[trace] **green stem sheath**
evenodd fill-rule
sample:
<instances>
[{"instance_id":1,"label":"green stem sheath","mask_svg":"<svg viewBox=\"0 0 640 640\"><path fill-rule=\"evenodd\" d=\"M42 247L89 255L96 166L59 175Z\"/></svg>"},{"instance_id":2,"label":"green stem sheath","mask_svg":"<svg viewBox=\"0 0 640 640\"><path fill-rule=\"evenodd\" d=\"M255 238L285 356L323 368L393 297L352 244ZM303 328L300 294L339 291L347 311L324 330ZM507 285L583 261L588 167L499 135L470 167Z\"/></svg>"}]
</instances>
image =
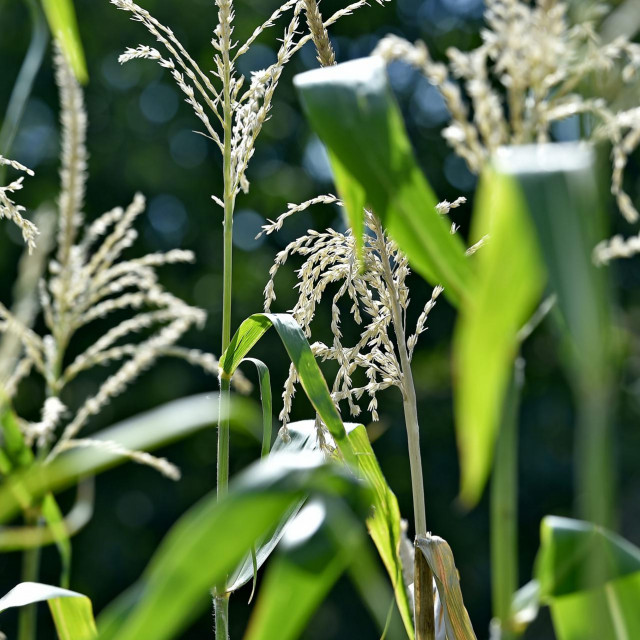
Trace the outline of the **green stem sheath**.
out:
<instances>
[{"instance_id":1,"label":"green stem sheath","mask_svg":"<svg viewBox=\"0 0 640 640\"><path fill-rule=\"evenodd\" d=\"M407 347L402 313L393 278L390 262L386 250L381 250L381 260L390 301L392 318L402 372L402 388L403 406L407 433L414 512L415 536L420 537L427 537L426 512L420 446L420 437L415 388ZM433 578L432 573L422 553L416 549L414 575L415 622L416 640L435 640L434 600L433 593ZM376 233L384 245L384 232L380 221L375 217Z\"/></svg>"},{"instance_id":2,"label":"green stem sheath","mask_svg":"<svg viewBox=\"0 0 640 640\"><path fill-rule=\"evenodd\" d=\"M609 528L613 527L614 482L613 478L610 424L611 417L609 392L605 383L597 389L591 388L577 394L578 406L578 415L575 446L576 456L576 510L579 518Z\"/></svg>"},{"instance_id":3,"label":"green stem sheath","mask_svg":"<svg viewBox=\"0 0 640 640\"><path fill-rule=\"evenodd\" d=\"M520 392L523 384L523 361L519 358L514 365L513 375L506 397L496 447L494 467L491 484L490 509L492 600L494 621L500 626L500 639L511 640L517 636L510 628L511 606L513 595L518 587L518 503L517 477L518 473L518 413Z\"/></svg>"},{"instance_id":4,"label":"green stem sheath","mask_svg":"<svg viewBox=\"0 0 640 640\"><path fill-rule=\"evenodd\" d=\"M215 636L217 640L229 640L229 634L228 614L229 610L229 593L225 593L220 595L216 595L214 599L215 607Z\"/></svg>"},{"instance_id":5,"label":"green stem sheath","mask_svg":"<svg viewBox=\"0 0 640 640\"><path fill-rule=\"evenodd\" d=\"M233 246L232 239L233 217L235 198L234 183L232 170L231 147L233 116L231 97L231 66L229 52L231 47L230 36L230 16L220 15L222 29L223 85L223 190L224 216L223 239L223 296L221 353L225 352L230 343L231 335L232 273L232 256ZM220 377L220 394L217 453L217 491L218 499L224 498L228 490L229 468L229 427L230 379ZM228 640L228 618L229 594L225 593L226 584L216 585L214 599L215 623L215 636L217 640Z\"/></svg>"}]
</instances>

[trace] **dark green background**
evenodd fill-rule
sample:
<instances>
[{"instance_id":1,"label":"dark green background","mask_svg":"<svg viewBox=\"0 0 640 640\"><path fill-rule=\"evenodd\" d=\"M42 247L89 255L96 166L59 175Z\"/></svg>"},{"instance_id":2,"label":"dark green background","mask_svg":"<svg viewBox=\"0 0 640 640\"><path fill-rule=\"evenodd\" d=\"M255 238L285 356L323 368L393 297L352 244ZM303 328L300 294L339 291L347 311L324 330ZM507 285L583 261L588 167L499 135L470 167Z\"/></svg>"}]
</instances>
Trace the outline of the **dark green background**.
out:
<instances>
[{"instance_id":1,"label":"dark green background","mask_svg":"<svg viewBox=\"0 0 640 640\"><path fill-rule=\"evenodd\" d=\"M221 193L221 161L216 147L190 132L199 124L166 73L151 62L136 61L120 68L116 59L126 46L154 43L142 27L104 0L75 0L91 79L86 89L89 124L90 175L86 209L88 220L116 205L126 205L138 189L148 197L148 210L139 220L136 254L179 247L195 250L197 265L163 267L161 276L168 289L209 312L206 329L189 333L184 343L219 354L222 280L222 213L209 197ZM167 529L187 508L214 486L216 433L213 428L163 453L181 466L184 478L176 485L148 469L130 464L97 479L96 516L74 541L72 588L91 596L97 612L138 577ZM252 240L261 219L277 217L288 205L333 190L322 155L300 112L291 82L293 74L317 65L309 46L288 67L277 90L271 120L266 124L248 172L251 194L238 196L235 237L233 326L262 307L262 293L275 253L309 227L343 226L336 208L319 207L292 218L280 233L259 243ZM448 539L456 556L466 602L479 637L486 637L490 615L489 540L487 500L467 514L456 507L458 467L452 417L450 351L454 314L441 297L413 359L421 419L428 522L434 533ZM572 514L573 407L570 392L559 367L553 328L545 324L526 345L527 377L520 429L520 510L521 582L528 580L537 544L539 519L547 513ZM330 31L340 61L368 54L379 38L389 32L426 40L434 56L441 59L448 45L468 49L477 45L483 3L477 0L395 0L383 8L376 4L344 19ZM475 180L439 137L448 117L435 90L405 66L393 65L390 72L422 165L440 198L472 197ZM50 60L46 60L37 80L12 156L37 170L19 198L32 208L57 196L58 113ZM618 517L622 534L640 544L639 453L637 351L630 337L628 365L623 373L616 424L615 454L619 491ZM173 359L157 364L88 426L86 433L169 400L216 387L215 380ZM399 498L403 515L411 515L411 491L401 404L398 392L390 390L381 397L381 423L371 431L384 473ZM217 18L213 0L145 0L142 5L171 27L204 69L211 66L212 50L208 43ZM375 638L377 633L352 586L345 579L335 588L309 626L305 639ZM0 0L0 114L4 109L30 36L28 13L20 0ZM636 258L616 268L621 323L632 331L638 324L639 263ZM8 304L21 244L10 224L0 224L0 299ZM235 38L242 40L275 9L275 1L237 0ZM271 368L277 411L288 362L275 334L255 349ZM262 68L273 61L279 27L260 38L254 50L239 61L242 72ZM289 262L277 279L275 311L285 311L294 304L295 261ZM43 392L39 380L30 377L23 386L17 404L24 418L36 419ZM259 455L259 444L243 434L232 433L232 473ZM110 372L102 369L80 380L63 399L73 408ZM249 588L232 598L232 638L240 638L247 620ZM19 555L0 555L0 594L19 582ZM431 290L418 278L412 278L412 324ZM59 564L54 550L45 551L41 581L56 581ZM210 638L211 616L207 612L183 638ZM330 308L320 308L316 322L317 338L327 336ZM545 613L526 637L550 637ZM294 418L310 417L309 406L300 392L294 406ZM42 605L39 638L53 638L46 608ZM0 628L13 638L16 613L7 612L0 621ZM629 188L638 199L638 159L631 161ZM453 219L466 230L472 204L456 211ZM103 327L79 335L78 350L95 339ZM327 16L343 4L337 0L323 0L322 11ZM558 137L571 137L571 126L558 130ZM623 228L612 208L612 225ZM355 329L345 327L345 334L354 339Z\"/></svg>"}]
</instances>

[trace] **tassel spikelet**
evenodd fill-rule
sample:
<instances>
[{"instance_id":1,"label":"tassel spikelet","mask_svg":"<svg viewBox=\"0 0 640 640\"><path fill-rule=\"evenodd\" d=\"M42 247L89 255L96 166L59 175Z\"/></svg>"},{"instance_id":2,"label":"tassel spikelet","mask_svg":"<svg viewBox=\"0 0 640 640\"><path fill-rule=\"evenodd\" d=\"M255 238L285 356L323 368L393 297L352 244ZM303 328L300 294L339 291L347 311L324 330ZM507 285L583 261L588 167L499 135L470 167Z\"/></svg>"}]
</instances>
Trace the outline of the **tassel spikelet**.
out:
<instances>
[{"instance_id":1,"label":"tassel spikelet","mask_svg":"<svg viewBox=\"0 0 640 640\"><path fill-rule=\"evenodd\" d=\"M287 0L270 15L268 19L256 28L243 44L233 42L234 20L234 9L232 0L216 0L218 19L211 43L214 50L213 69L205 73L181 44L171 29L158 21L146 10L131 0L110 0L118 9L131 13L131 19L141 23L155 39L161 50L145 45L126 49L118 60L123 63L138 59L152 60L169 71L185 98L204 127L203 135L212 140L224 156L225 146L221 132L225 116L225 95L229 96L233 125L231 140L232 187L230 197L234 199L241 191L246 193L249 188L246 171L255 150L256 140L269 116L275 92L285 66L302 47L312 39L321 45L322 62L336 62L326 28L367 4L366 0L357 1L338 11L323 22L315 0ZM247 53L258 37L276 25L286 14L290 14L281 36L275 62L266 69L253 72L247 79L239 73L235 65L239 57ZM303 36L299 35L300 14L304 9L311 32ZM388 0L376 0L380 5ZM214 196L215 202L221 202L220 198Z\"/></svg>"},{"instance_id":2,"label":"tassel spikelet","mask_svg":"<svg viewBox=\"0 0 640 640\"><path fill-rule=\"evenodd\" d=\"M332 314L330 328L334 339L330 345L317 341L311 345L314 355L323 361L333 360L339 367L330 393L337 406L346 401L351 416L357 417L361 412L359 402L365 394L369 397L367 409L374 421L378 419L377 393L392 386L402 387L403 376L392 323L392 297L398 300L403 314L405 335L407 330L406 315L409 304L409 289L406 281L410 271L406 257L388 237L375 217L368 211L365 217L367 232L364 236L363 263L358 262L355 240L350 230L341 233L331 229L321 232L311 230L291 243L276 256L265 291L264 309L268 312L276 298L274 280L280 268L291 256L298 255L305 260L297 271L299 298L291 312L307 336L311 339L311 326L318 306L331 288L337 288L331 299ZM410 359L421 334L427 329L427 319L443 289L437 285L421 311L413 332L407 340L406 348ZM359 341L353 346L345 346L341 330L342 316L339 302L344 299L350 306L349 312L356 324L363 327ZM283 409L279 417L286 429L298 379L295 369L291 366L283 394ZM361 386L354 386L352 377L358 367L364 371L367 382ZM439 204L439 210L445 212L452 208L452 203ZM275 221L265 231L278 229L282 221ZM387 261L391 266L390 275L385 272L384 265ZM291 204L289 211L300 209Z\"/></svg>"},{"instance_id":3,"label":"tassel spikelet","mask_svg":"<svg viewBox=\"0 0 640 640\"><path fill-rule=\"evenodd\" d=\"M335 53L331 44L328 33L323 23L321 15L316 0L304 0L305 11L307 23L316 49L318 62L324 67L331 66L336 64Z\"/></svg>"},{"instance_id":4,"label":"tassel spikelet","mask_svg":"<svg viewBox=\"0 0 640 640\"><path fill-rule=\"evenodd\" d=\"M25 209L22 205L17 205L13 198L15 193L19 191L23 188L23 184L24 176L20 176L5 186L0 186L0 220L5 218L13 222L20 230L30 253L34 250L36 238L39 232L36 226L31 222L23 217ZM0 166L8 166L15 170L30 176L34 175L33 171L18 162L5 158L0 155Z\"/></svg>"},{"instance_id":5,"label":"tassel spikelet","mask_svg":"<svg viewBox=\"0 0 640 640\"><path fill-rule=\"evenodd\" d=\"M620 88L638 84L640 64L640 45L621 37L605 43L595 28L601 13L597 6L584 11L576 23L570 23L568 3L555 0L537 0L533 3L516 0L487 0L485 13L486 27L481 33L482 42L478 48L466 53L452 47L447 50L448 64L434 61L423 41L413 43L394 35L383 38L373 52L389 62L401 60L418 69L440 92L451 115L451 122L442 134L456 154L463 158L472 172L479 174L498 146L549 142L553 124L577 115L583 116L589 138L595 141L606 140L612 144L612 168L611 190L624 217L631 223L639 221L638 211L623 187L623 174L630 155L640 145L640 119L637 108L626 111L616 111L617 94L608 99L585 96L579 92L587 80L597 84L616 81ZM616 240L613 244L621 255L628 255L629 247L622 249ZM600 258L613 256L612 251L600 248Z\"/></svg>"}]
</instances>

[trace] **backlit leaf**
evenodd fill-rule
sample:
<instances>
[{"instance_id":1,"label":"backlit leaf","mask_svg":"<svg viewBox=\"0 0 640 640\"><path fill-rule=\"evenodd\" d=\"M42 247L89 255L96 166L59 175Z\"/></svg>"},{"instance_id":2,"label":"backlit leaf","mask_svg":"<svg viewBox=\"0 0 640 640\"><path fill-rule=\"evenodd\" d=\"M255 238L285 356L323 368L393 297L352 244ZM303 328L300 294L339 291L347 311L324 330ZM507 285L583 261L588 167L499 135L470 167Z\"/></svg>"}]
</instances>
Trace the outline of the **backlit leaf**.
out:
<instances>
[{"instance_id":1,"label":"backlit leaf","mask_svg":"<svg viewBox=\"0 0 640 640\"><path fill-rule=\"evenodd\" d=\"M417 164L404 125L400 111L389 86L384 61L378 58L370 57L303 73L295 77L294 81L310 124L329 150L338 190L345 203L357 239L362 233L363 203L370 207L381 219L385 228L406 254L413 268L432 284L442 284L450 300L457 303L469 293L472 275L460 237L451 234L447 222L435 211L436 197Z\"/></svg>"}]
</instances>

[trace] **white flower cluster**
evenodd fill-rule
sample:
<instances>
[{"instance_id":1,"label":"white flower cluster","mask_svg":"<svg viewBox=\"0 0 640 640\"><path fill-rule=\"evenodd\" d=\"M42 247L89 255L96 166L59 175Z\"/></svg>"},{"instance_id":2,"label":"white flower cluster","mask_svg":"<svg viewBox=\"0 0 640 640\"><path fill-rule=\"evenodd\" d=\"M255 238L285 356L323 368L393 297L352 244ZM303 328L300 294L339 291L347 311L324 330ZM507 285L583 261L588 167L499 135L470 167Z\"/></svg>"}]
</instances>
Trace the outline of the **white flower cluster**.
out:
<instances>
[{"instance_id":1,"label":"white flower cluster","mask_svg":"<svg viewBox=\"0 0 640 640\"><path fill-rule=\"evenodd\" d=\"M568 3L557 0L487 0L485 15L487 28L483 29L481 46L466 53L452 47L447 50L448 64L434 62L424 42L411 43L396 36L388 36L379 43L374 52L389 61L402 60L418 69L440 92L451 114L451 124L443 130L443 136L459 156L465 159L471 171L479 173L498 146L549 141L552 124L577 114L589 114L594 125L586 134L593 139L608 139L612 144L613 168L611 190L623 215L630 223L638 220L638 212L622 186L623 172L629 156L640 142L640 120L636 110L619 112L615 106L625 84L637 86L640 63L640 46L620 36L606 43L595 28L601 12L588 11L573 25L568 18ZM586 81L592 80L598 87L611 80L615 76L620 84L608 99L582 95Z\"/></svg>"},{"instance_id":2,"label":"white flower cluster","mask_svg":"<svg viewBox=\"0 0 640 640\"><path fill-rule=\"evenodd\" d=\"M165 55L150 46L129 47L119 58L121 63L140 58L150 59L170 70L175 81L205 128L204 135L216 143L224 157L229 159L232 187L227 197L233 198L241 191L247 192L249 185L245 172L254 153L255 142L270 113L274 93L285 66L296 52L313 37L310 33L300 37L298 30L303 3L299 0L287 0L270 15L268 19L256 28L249 38L241 45L232 41L234 14L233 0L214 0L218 10L218 21L212 42L215 69L210 72L218 81L216 87L177 39L171 29L161 24L147 11L131 0L109 0L118 8L132 14L132 19L142 23L164 49ZM246 78L238 73L235 64L239 57L247 53L257 38L289 11L293 11L283 33L275 62L266 69L252 73L248 88L242 93ZM358 0L335 13L323 23L325 29L341 18L366 5L366 0ZM232 134L229 141L223 140L216 127L223 125L230 113L232 121ZM214 199L219 205L224 201L214 195ZM381 4L387 0L376 0Z\"/></svg>"},{"instance_id":3,"label":"white flower cluster","mask_svg":"<svg viewBox=\"0 0 640 640\"><path fill-rule=\"evenodd\" d=\"M24 175L4 186L0 186L0 220L5 218L11 221L21 230L23 238L28 247L30 252L35 248L35 240L38 233L37 227L31 222L23 217L24 207L15 203L13 199L13 194L22 189L23 185ZM15 161L7 159L0 155L0 166L8 166L18 171L25 173L30 176L34 175L33 171L21 164Z\"/></svg>"},{"instance_id":4,"label":"white flower cluster","mask_svg":"<svg viewBox=\"0 0 640 640\"><path fill-rule=\"evenodd\" d=\"M373 420L378 420L377 393L391 386L403 387L404 370L399 352L404 349L410 360L419 337L426 329L427 318L442 290L439 286L434 289L419 317L413 334L405 341L407 327L406 314L409 303L409 290L406 280L410 272L406 257L385 234L379 220L367 211L362 261L357 260L355 240L350 230L344 234L330 229L321 233L313 230L291 243L277 255L265 292L265 311L269 310L275 296L273 281L279 269L295 253L305 259L298 272L299 299L291 312L309 338L317 306L332 285L339 288L332 296L331 345L316 341L312 345L312 352L323 360L334 360L339 366L332 388L332 396L336 404L346 401L352 416L358 416L361 411L358 402L365 393L369 396L368 410ZM339 302L344 298L350 302L350 314L357 325L363 326L360 340L353 346L343 345L341 328L342 318ZM283 395L283 409L279 417L286 428L298 378L292 366L287 379ZM358 367L364 371L367 383L355 387L352 378ZM448 207L443 203L439 207L444 210ZM402 324L399 328L394 317Z\"/></svg>"},{"instance_id":5,"label":"white flower cluster","mask_svg":"<svg viewBox=\"0 0 640 640\"><path fill-rule=\"evenodd\" d=\"M155 467L170 477L177 477L177 471L173 466L146 453L126 450L117 444L75 437L91 417L98 414L106 404L160 357L167 355L183 358L217 375L217 360L213 355L174 346L190 327L204 324L205 312L187 304L164 289L158 281L157 266L194 261L194 253L178 249L122 260L122 253L136 241L135 222L144 210L145 200L139 193L127 208L114 208L85 226L83 212L87 162L85 141L87 124L82 92L62 54L56 52L56 78L60 92L62 134L61 153L61 192L58 200L57 233L47 234L56 237L57 251L49 266L49 277L42 277L46 252L40 256L40 242L35 255L29 256L18 292L28 298L38 279L39 301L48 333L42 337L30 328L35 314L32 304L17 303L11 311L0 302L1 365L0 386L4 399L15 396L21 380L34 369L46 382L48 398L44 404L41 421L35 423L21 422L27 442L47 454L49 461L62 451L75 447L99 446ZM123 363L70 417L57 440L54 432L69 412L59 397L77 376L93 367L115 362ZM69 363L66 355L76 332L92 322L126 310L134 311L133 316L121 320ZM136 341L131 338L141 332L145 338ZM13 168L23 168L12 162Z\"/></svg>"}]
</instances>

